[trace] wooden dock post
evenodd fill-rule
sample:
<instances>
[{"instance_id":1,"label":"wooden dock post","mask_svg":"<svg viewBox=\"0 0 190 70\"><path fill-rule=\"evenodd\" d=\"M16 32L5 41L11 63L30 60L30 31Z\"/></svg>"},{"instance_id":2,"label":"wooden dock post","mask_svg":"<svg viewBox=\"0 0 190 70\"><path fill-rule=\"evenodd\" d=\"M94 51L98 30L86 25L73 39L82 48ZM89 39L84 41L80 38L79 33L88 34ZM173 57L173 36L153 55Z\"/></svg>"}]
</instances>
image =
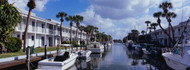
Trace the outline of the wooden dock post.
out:
<instances>
[{"instance_id":1,"label":"wooden dock post","mask_svg":"<svg viewBox=\"0 0 190 70\"><path fill-rule=\"evenodd\" d=\"M45 54L44 52L45 55L46 60L47 58L47 45L45 45Z\"/></svg>"},{"instance_id":2,"label":"wooden dock post","mask_svg":"<svg viewBox=\"0 0 190 70\"><path fill-rule=\"evenodd\" d=\"M30 47L28 45L27 50L27 60L25 61L27 61L26 65L27 65L28 70L30 70Z\"/></svg>"}]
</instances>

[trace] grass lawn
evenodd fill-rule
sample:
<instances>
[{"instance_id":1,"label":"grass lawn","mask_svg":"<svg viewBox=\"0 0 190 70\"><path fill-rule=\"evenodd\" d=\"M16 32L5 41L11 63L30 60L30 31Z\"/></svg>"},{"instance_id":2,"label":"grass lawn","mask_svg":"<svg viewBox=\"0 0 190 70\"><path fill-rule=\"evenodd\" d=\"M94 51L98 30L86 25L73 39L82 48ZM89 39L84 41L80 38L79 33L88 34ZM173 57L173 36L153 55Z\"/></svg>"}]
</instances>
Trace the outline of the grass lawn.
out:
<instances>
[{"instance_id":1,"label":"grass lawn","mask_svg":"<svg viewBox=\"0 0 190 70\"><path fill-rule=\"evenodd\" d=\"M21 49L20 51L16 52L7 53L3 54L0 54L0 58L13 57L14 56L25 55L26 53L21 51L24 51ZM35 48L35 52L34 53L44 52L44 48ZM47 51L55 51L57 47L47 47ZM65 47L61 47L61 49L65 49Z\"/></svg>"}]
</instances>

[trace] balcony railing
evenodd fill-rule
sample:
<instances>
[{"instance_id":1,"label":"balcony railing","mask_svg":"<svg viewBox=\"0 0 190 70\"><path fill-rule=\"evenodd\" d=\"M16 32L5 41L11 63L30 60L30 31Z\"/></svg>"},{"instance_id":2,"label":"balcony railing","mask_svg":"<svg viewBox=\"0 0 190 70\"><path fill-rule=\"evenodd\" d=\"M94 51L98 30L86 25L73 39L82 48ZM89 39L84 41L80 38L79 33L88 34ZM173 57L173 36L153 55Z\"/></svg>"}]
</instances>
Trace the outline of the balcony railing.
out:
<instances>
[{"instance_id":1,"label":"balcony railing","mask_svg":"<svg viewBox=\"0 0 190 70\"><path fill-rule=\"evenodd\" d=\"M49 29L49 34L53 34L53 30L51 29Z\"/></svg>"}]
</instances>

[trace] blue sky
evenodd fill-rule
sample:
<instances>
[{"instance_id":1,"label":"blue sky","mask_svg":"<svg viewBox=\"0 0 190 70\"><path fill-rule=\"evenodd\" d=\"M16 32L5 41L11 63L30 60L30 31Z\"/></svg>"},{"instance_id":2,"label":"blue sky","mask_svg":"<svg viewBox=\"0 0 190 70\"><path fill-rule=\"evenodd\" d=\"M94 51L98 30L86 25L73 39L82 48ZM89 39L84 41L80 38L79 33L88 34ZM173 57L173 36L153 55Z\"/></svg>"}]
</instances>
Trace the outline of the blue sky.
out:
<instances>
[{"instance_id":1,"label":"blue sky","mask_svg":"<svg viewBox=\"0 0 190 70\"><path fill-rule=\"evenodd\" d=\"M172 2L172 3L174 7L170 11L174 12L178 15L176 19L172 19L172 24L175 25L179 24L179 22L186 20L190 15L190 0L44 0L42 1L36 0L36 7L33 11L36 15L36 16L44 18L53 19L60 21L55 16L59 11L63 11L67 13L69 14L67 15L74 15L79 14L83 16L84 18L84 22L80 24L85 25L93 25L100 28L100 24L101 26L101 32L106 32L104 33L109 34L115 39L121 39L129 33L132 29L136 29L140 31L142 30L146 30L146 26L144 22L149 19L152 22L156 22L156 18L153 17L153 13L159 11L163 11L157 7L157 6L163 2L168 1ZM21 9L29 10L28 9L26 5L28 1L29 0L9 0L10 4L11 3L15 2L15 6ZM167 23L165 19L166 18L162 18L162 25L165 29L167 27ZM64 22L65 27L66 26L70 25L69 24L68 22ZM182 11L184 11L183 13L182 15Z\"/></svg>"}]
</instances>

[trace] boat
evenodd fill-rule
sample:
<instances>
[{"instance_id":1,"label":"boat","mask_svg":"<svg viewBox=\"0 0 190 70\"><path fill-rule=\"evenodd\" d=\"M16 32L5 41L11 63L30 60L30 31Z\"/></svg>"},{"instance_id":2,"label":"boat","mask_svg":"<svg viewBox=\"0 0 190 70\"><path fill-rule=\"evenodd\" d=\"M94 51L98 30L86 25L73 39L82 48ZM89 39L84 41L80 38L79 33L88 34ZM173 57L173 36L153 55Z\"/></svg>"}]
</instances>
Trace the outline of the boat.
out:
<instances>
[{"instance_id":1,"label":"boat","mask_svg":"<svg viewBox=\"0 0 190 70\"><path fill-rule=\"evenodd\" d=\"M87 46L87 50L90 50L91 52L96 54L97 52L97 54L105 52L104 51L104 46L98 42L91 42L90 45Z\"/></svg>"},{"instance_id":2,"label":"boat","mask_svg":"<svg viewBox=\"0 0 190 70\"><path fill-rule=\"evenodd\" d=\"M146 55L152 54L145 48L142 48L143 53Z\"/></svg>"},{"instance_id":3,"label":"boat","mask_svg":"<svg viewBox=\"0 0 190 70\"><path fill-rule=\"evenodd\" d=\"M164 58L168 66L172 68L172 69L179 70L189 70L190 68L190 38L184 38L182 41L175 44L174 49L173 47L171 51L162 53L162 55Z\"/></svg>"},{"instance_id":4,"label":"boat","mask_svg":"<svg viewBox=\"0 0 190 70\"><path fill-rule=\"evenodd\" d=\"M89 50L85 50L87 51L82 51L78 52L79 56L79 57L84 58L88 58L92 52Z\"/></svg>"},{"instance_id":5,"label":"boat","mask_svg":"<svg viewBox=\"0 0 190 70\"><path fill-rule=\"evenodd\" d=\"M38 69L36 70L54 70L52 69L57 70L63 70L67 69L72 66L73 66L75 62L77 57L78 57L78 54L73 53L69 54L69 52L65 52L64 55L58 55L55 57L54 57L47 59L41 60L43 61L38 62Z\"/></svg>"}]
</instances>

